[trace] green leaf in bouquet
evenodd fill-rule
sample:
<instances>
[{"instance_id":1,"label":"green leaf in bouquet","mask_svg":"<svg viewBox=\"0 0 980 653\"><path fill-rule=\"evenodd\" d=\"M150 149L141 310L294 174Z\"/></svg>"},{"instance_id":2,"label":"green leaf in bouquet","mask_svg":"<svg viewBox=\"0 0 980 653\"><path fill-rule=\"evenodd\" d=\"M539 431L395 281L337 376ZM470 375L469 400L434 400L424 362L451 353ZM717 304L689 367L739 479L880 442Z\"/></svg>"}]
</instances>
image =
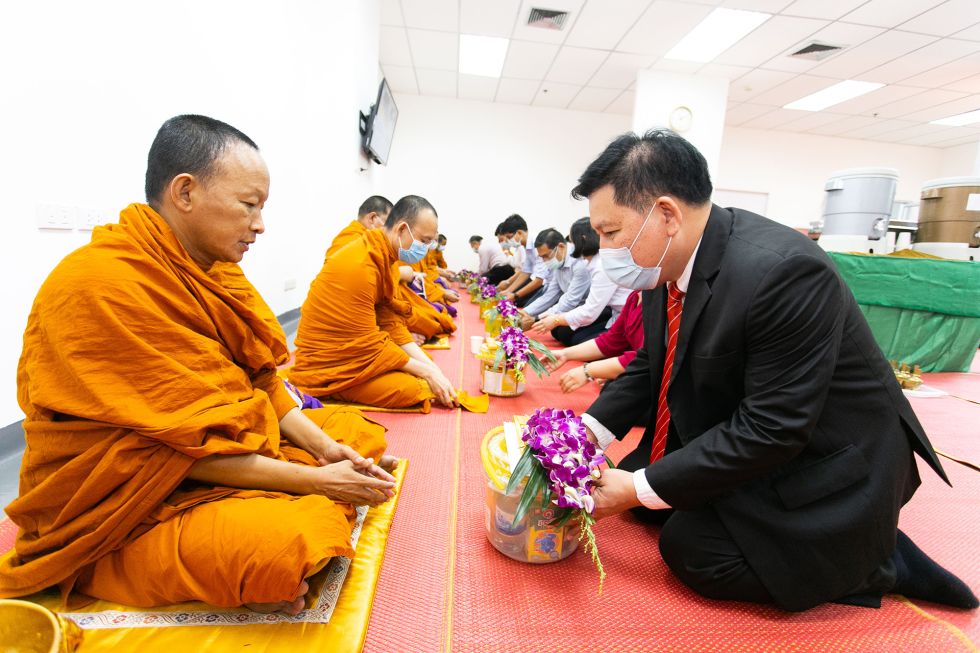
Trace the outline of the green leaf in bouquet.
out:
<instances>
[{"instance_id":1,"label":"green leaf in bouquet","mask_svg":"<svg viewBox=\"0 0 980 653\"><path fill-rule=\"evenodd\" d=\"M528 356L528 363L537 376L540 378L544 375L550 375L550 373L541 361L535 356L531 355L532 356Z\"/></svg>"},{"instance_id":2,"label":"green leaf in bouquet","mask_svg":"<svg viewBox=\"0 0 980 653\"><path fill-rule=\"evenodd\" d=\"M614 469L616 469L616 465L608 456L604 454L604 457L607 464L609 468Z\"/></svg>"},{"instance_id":3,"label":"green leaf in bouquet","mask_svg":"<svg viewBox=\"0 0 980 653\"><path fill-rule=\"evenodd\" d=\"M502 364L504 360L505 353L503 347L498 347L495 353L494 359L492 365L494 370L500 369Z\"/></svg>"},{"instance_id":4,"label":"green leaf in bouquet","mask_svg":"<svg viewBox=\"0 0 980 653\"><path fill-rule=\"evenodd\" d=\"M553 353L546 346L535 340L528 338L529 348L537 352L550 361L554 362L557 360Z\"/></svg>"},{"instance_id":5,"label":"green leaf in bouquet","mask_svg":"<svg viewBox=\"0 0 980 653\"><path fill-rule=\"evenodd\" d=\"M555 528L561 528L576 515L576 510L569 508L561 508L555 511L555 517L550 524Z\"/></svg>"},{"instance_id":6,"label":"green leaf in bouquet","mask_svg":"<svg viewBox=\"0 0 980 653\"><path fill-rule=\"evenodd\" d=\"M512 472L506 490L506 494L511 494L520 484L524 477L530 473L532 465L537 461L533 458L533 454L530 447L525 447Z\"/></svg>"},{"instance_id":7,"label":"green leaf in bouquet","mask_svg":"<svg viewBox=\"0 0 980 653\"><path fill-rule=\"evenodd\" d=\"M523 491L516 510L513 525L519 523L526 515L535 498L547 484L543 469L540 465L535 465L531 472Z\"/></svg>"}]
</instances>

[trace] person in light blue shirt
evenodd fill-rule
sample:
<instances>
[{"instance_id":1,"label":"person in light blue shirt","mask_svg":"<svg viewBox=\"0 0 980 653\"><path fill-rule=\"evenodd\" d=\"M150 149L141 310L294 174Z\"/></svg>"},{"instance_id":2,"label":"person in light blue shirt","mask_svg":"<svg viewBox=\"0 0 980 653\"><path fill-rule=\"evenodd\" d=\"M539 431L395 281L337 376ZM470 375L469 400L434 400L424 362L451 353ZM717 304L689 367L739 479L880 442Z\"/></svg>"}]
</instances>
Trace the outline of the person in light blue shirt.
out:
<instances>
[{"instance_id":1,"label":"person in light blue shirt","mask_svg":"<svg viewBox=\"0 0 980 653\"><path fill-rule=\"evenodd\" d=\"M504 233L512 234L513 246L524 248L523 266L509 279L499 284L498 289L503 293L503 297L514 302L517 307L524 307L542 293L543 287L551 276L550 270L539 258L533 245L528 243L528 227L524 218L517 214L512 214L503 223Z\"/></svg>"},{"instance_id":2,"label":"person in light blue shirt","mask_svg":"<svg viewBox=\"0 0 980 653\"><path fill-rule=\"evenodd\" d=\"M556 229L546 229L538 234L534 242L536 253L542 264L549 269L551 274L542 294L527 305L521 313L522 327L528 329L538 317L550 309L556 313L563 313L576 308L582 304L589 292L592 277L586 261L571 256L572 247Z\"/></svg>"}]
</instances>

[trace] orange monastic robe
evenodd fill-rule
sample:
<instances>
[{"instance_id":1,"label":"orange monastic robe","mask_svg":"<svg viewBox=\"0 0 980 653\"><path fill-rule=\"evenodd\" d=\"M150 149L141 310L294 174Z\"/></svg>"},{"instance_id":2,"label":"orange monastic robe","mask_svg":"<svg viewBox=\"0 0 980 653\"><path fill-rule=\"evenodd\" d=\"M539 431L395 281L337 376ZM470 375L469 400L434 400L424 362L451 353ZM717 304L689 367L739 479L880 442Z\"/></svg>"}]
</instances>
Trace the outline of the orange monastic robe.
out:
<instances>
[{"instance_id":1,"label":"orange monastic robe","mask_svg":"<svg viewBox=\"0 0 980 653\"><path fill-rule=\"evenodd\" d=\"M382 230L366 230L362 235L328 255L303 304L297 334L295 363L289 371L290 381L309 394L374 406L390 408L422 405L426 411L433 394L425 381L401 370L410 358L390 332L398 322L402 324L411 311L409 304L394 297L398 284L393 274L394 252Z\"/></svg>"},{"instance_id":2,"label":"orange monastic robe","mask_svg":"<svg viewBox=\"0 0 980 653\"><path fill-rule=\"evenodd\" d=\"M323 497L217 487L185 478L195 460L212 455L257 454L305 465L317 464L309 454L291 445L280 434L278 421L296 405L276 375L276 365L287 358L282 334L262 318L268 308L237 268L205 273L188 255L162 218L147 205L135 204L122 211L119 224L96 228L91 243L66 256L42 285L29 316L17 378L27 444L21 470L20 496L5 509L19 529L14 553L0 561L0 597L25 595L53 585L140 607L199 599L221 607L289 599L301 582L336 555L349 555L352 508ZM306 413L323 427L367 456L378 456L384 449L384 428L351 411L322 409Z\"/></svg>"}]
</instances>

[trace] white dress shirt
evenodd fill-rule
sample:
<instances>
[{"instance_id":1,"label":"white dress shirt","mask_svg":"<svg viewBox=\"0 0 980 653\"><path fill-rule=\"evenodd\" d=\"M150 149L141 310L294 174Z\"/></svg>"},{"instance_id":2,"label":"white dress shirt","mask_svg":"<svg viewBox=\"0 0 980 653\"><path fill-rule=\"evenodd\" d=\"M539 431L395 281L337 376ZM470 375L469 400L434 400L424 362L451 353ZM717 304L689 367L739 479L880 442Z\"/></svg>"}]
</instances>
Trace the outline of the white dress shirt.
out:
<instances>
[{"instance_id":1,"label":"white dress shirt","mask_svg":"<svg viewBox=\"0 0 980 653\"><path fill-rule=\"evenodd\" d=\"M640 468L633 473L633 484L638 499L644 507L655 510L671 508L668 504L656 494L650 485L645 474L645 468ZM607 429L588 413L584 413L581 420L594 434L600 448L605 449L616 439L613 433ZM694 264L701 241L699 240L681 276L675 283L679 290L686 294Z\"/></svg>"},{"instance_id":2,"label":"white dress shirt","mask_svg":"<svg viewBox=\"0 0 980 653\"><path fill-rule=\"evenodd\" d=\"M482 275L487 273L490 269L507 264L507 260L498 242L483 240L478 248L479 262L478 272Z\"/></svg>"},{"instance_id":3,"label":"white dress shirt","mask_svg":"<svg viewBox=\"0 0 980 653\"><path fill-rule=\"evenodd\" d=\"M595 254L587 264L590 277L590 283L587 297L582 305L562 313L569 327L574 330L593 324L605 307L609 306L612 310L612 316L604 326L609 327L619 315L631 291L613 283L605 273L601 265L600 254ZM561 312L556 309L547 311L544 316Z\"/></svg>"}]
</instances>

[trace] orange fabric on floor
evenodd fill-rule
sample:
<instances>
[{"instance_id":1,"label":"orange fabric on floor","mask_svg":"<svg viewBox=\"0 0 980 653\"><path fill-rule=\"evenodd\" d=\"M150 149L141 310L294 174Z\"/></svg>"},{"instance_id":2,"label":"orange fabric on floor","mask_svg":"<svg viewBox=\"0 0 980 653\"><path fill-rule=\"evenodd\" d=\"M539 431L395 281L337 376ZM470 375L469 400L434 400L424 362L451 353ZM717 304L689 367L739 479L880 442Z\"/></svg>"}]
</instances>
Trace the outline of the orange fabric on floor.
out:
<instances>
[{"instance_id":1,"label":"orange fabric on floor","mask_svg":"<svg viewBox=\"0 0 980 653\"><path fill-rule=\"evenodd\" d=\"M375 377L361 384L333 394L330 398L368 406L384 408L405 408L421 404L422 412L428 413L434 396L426 381L413 375L399 371L393 371Z\"/></svg>"},{"instance_id":2,"label":"orange fabric on floor","mask_svg":"<svg viewBox=\"0 0 980 653\"><path fill-rule=\"evenodd\" d=\"M18 372L18 400L26 416L24 423L27 446L22 466L20 495L5 511L20 528L13 555L0 563L0 596L20 596L58 584L70 590L80 570L128 544L192 506L235 496L256 495L229 488L181 484L195 460L215 454L257 454L284 460L310 458L306 453L282 445L277 421L296 405L276 374L276 366L289 357L281 333L264 319L266 306L243 277L233 290L220 285L221 270L212 278L191 259L162 218L148 205L132 204L120 214L120 223L94 229L91 243L66 256L42 285L29 317ZM382 428L354 415L354 423L380 439Z\"/></svg>"},{"instance_id":3,"label":"orange fabric on floor","mask_svg":"<svg viewBox=\"0 0 980 653\"><path fill-rule=\"evenodd\" d=\"M238 491L226 498L190 506L119 549L108 554L82 570L75 588L88 595L132 606L147 607L197 600L225 608L250 603L268 603L291 599L302 580L322 569L332 556L353 556L350 540L351 528L356 516L353 507L318 495L296 496L278 492ZM364 455L379 458L384 450L384 427L364 420L355 409L327 407L304 412L336 440L348 444ZM315 464L306 453L291 446L282 446L280 452L297 464Z\"/></svg>"},{"instance_id":4,"label":"orange fabric on floor","mask_svg":"<svg viewBox=\"0 0 980 653\"><path fill-rule=\"evenodd\" d=\"M382 230L368 230L328 256L301 309L302 317L297 330L295 363L289 372L289 380L309 394L320 397L341 393L362 385L386 373L400 370L409 361L409 356L399 345L412 340L403 324L411 309L408 303L395 297L396 281L392 274L395 252ZM405 332L399 336L388 333L399 328Z\"/></svg>"}]
</instances>

